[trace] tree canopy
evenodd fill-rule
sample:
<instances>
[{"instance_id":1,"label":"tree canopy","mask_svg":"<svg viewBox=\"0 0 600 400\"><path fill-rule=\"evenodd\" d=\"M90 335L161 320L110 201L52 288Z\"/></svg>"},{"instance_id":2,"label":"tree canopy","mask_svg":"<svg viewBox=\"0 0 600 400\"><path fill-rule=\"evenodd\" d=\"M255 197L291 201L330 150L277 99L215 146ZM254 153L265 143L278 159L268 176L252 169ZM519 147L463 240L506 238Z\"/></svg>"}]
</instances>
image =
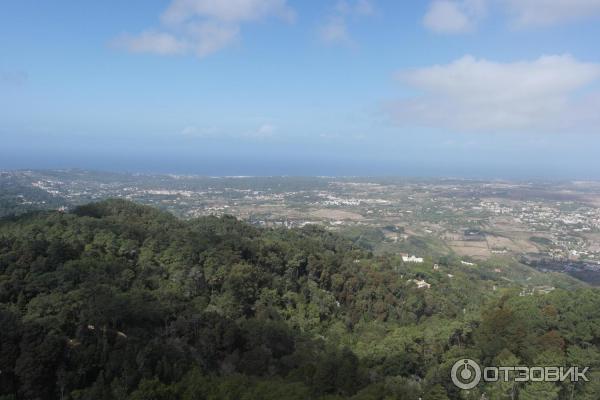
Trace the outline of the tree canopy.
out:
<instances>
[{"instance_id":1,"label":"tree canopy","mask_svg":"<svg viewBox=\"0 0 600 400\"><path fill-rule=\"evenodd\" d=\"M486 365L509 363L600 367L600 292L589 288L570 292L558 290L545 295L518 296L518 290L490 291L490 278L457 268L452 278L426 264L420 267L405 265L393 256L377 256L342 237L312 225L299 229L260 229L230 217L209 217L185 221L155 209L120 200L110 200L78 207L69 213L37 212L0 220L0 399L345 399L466 399L451 383L449 371L455 361L468 355ZM509 392L520 398L598 398L597 384L497 385L479 386L467 398L504 398ZM418 288L416 279L429 281L431 288Z\"/></svg>"}]
</instances>

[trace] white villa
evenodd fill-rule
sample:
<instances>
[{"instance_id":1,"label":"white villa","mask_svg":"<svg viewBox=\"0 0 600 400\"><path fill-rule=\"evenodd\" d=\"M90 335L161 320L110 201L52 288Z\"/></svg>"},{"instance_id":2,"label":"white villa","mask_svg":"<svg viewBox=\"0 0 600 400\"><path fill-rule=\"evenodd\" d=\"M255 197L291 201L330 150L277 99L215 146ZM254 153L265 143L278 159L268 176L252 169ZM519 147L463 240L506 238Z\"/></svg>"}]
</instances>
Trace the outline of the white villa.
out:
<instances>
[{"instance_id":1,"label":"white villa","mask_svg":"<svg viewBox=\"0 0 600 400\"><path fill-rule=\"evenodd\" d=\"M423 263L423 258L414 256L415 255L410 256L406 255L403 255L402 258L403 262L414 263Z\"/></svg>"}]
</instances>

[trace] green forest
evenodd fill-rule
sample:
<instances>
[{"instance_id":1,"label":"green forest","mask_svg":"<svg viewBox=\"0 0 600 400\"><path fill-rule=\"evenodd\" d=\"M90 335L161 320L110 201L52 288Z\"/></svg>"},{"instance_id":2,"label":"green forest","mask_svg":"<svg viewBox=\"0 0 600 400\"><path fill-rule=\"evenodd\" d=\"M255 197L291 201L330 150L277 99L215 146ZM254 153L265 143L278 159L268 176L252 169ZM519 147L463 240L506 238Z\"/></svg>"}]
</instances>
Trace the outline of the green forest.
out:
<instances>
[{"instance_id":1,"label":"green forest","mask_svg":"<svg viewBox=\"0 0 600 400\"><path fill-rule=\"evenodd\" d=\"M0 400L34 399L117 400L385 399L430 400L459 399L600 399L600 291L586 287L559 288L549 293L524 294L521 284L499 280L489 268L468 268L450 256L416 265L405 264L395 255L374 255L368 248L315 225L296 229L261 229L227 216L182 220L166 212L122 200L109 200L78 207L69 212L41 211L0 219ZM590 366L590 382L538 383L497 382L463 392L452 384L449 371L457 360L467 357L486 365ZM419 289L414 280L423 280L432 286Z\"/></svg>"}]
</instances>

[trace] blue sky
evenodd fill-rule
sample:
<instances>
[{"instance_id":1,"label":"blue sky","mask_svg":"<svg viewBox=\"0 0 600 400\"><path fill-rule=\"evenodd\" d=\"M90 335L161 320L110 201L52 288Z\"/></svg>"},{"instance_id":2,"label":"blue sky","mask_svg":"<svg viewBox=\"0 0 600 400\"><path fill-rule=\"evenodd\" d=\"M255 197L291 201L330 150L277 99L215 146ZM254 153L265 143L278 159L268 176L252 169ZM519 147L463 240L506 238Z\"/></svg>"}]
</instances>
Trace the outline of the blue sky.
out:
<instances>
[{"instance_id":1,"label":"blue sky","mask_svg":"<svg viewBox=\"0 0 600 400\"><path fill-rule=\"evenodd\" d=\"M600 0L465 0L409 1L361 0L304 1L284 0L234 0L40 1L24 0L0 3L0 168L83 168L224 175L384 175L549 178L600 178L600 45Z\"/></svg>"}]
</instances>

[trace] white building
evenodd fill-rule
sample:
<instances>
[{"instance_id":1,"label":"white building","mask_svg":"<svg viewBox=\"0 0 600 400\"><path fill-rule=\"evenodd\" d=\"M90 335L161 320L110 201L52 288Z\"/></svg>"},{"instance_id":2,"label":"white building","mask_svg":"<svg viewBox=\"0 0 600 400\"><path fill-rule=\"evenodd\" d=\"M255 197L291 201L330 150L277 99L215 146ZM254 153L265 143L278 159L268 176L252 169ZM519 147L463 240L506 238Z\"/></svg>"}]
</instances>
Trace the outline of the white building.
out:
<instances>
[{"instance_id":1,"label":"white building","mask_svg":"<svg viewBox=\"0 0 600 400\"><path fill-rule=\"evenodd\" d=\"M414 256L415 255L409 256L407 256L403 255L402 258L403 262L414 263L423 263L423 258Z\"/></svg>"},{"instance_id":2,"label":"white building","mask_svg":"<svg viewBox=\"0 0 600 400\"><path fill-rule=\"evenodd\" d=\"M432 285L423 280L414 280L414 279L410 281L413 282L417 285L417 288L422 289L422 288L429 289L431 286Z\"/></svg>"}]
</instances>

